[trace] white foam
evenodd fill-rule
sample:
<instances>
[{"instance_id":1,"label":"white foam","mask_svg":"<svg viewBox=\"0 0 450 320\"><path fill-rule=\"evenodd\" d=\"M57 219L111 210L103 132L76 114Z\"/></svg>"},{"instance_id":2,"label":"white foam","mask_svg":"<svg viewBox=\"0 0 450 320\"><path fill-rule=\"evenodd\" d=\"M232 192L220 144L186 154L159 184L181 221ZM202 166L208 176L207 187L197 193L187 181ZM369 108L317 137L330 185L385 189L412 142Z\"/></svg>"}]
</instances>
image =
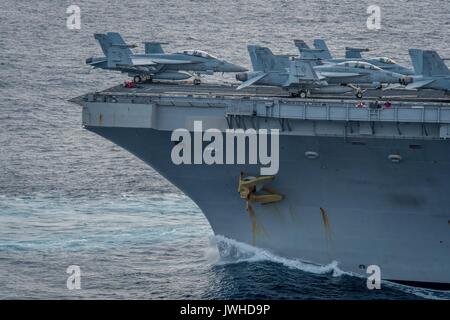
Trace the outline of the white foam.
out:
<instances>
[{"instance_id":1,"label":"white foam","mask_svg":"<svg viewBox=\"0 0 450 320\"><path fill-rule=\"evenodd\" d=\"M281 264L286 267L316 274L332 274L333 277L338 277L344 275L361 278L367 278L365 276L341 270L338 266L338 262L334 261L326 265L320 265L309 262L303 261L299 259L287 258L276 255L265 249L255 247L251 245L227 238L223 236L218 235L211 237L210 242L211 246L207 249L206 254L208 261L214 264L229 264L247 262L253 262L268 261ZM442 291L415 287L404 285L383 280L382 286L412 294L425 299L438 299L436 300L450 299L450 293L446 291Z\"/></svg>"},{"instance_id":2,"label":"white foam","mask_svg":"<svg viewBox=\"0 0 450 320\"><path fill-rule=\"evenodd\" d=\"M406 293L412 294L425 299L440 300L450 300L450 292L446 291L437 290L415 287L409 286L388 281L382 281L382 285L395 289L402 291Z\"/></svg>"},{"instance_id":3,"label":"white foam","mask_svg":"<svg viewBox=\"0 0 450 320\"><path fill-rule=\"evenodd\" d=\"M291 269L296 269L317 274L331 274L337 277L347 273L339 269L337 261L333 261L329 264L325 265L320 265L300 260L299 259L287 258L276 255L265 249L254 247L254 246L221 236L215 236L211 238L211 244L217 247L218 249L216 264L226 264L246 262L253 262L268 261L281 264Z\"/></svg>"}]
</instances>

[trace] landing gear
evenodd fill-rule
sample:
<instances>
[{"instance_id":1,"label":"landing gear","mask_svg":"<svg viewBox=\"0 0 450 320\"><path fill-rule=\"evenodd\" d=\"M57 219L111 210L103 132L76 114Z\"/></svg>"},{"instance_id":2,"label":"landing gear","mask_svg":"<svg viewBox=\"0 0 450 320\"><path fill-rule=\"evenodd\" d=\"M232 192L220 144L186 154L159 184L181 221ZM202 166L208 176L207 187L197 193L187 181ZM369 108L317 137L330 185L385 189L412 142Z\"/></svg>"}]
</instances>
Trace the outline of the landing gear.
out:
<instances>
[{"instance_id":1,"label":"landing gear","mask_svg":"<svg viewBox=\"0 0 450 320\"><path fill-rule=\"evenodd\" d=\"M142 77L139 75L135 75L133 78L133 82L136 83L141 83L142 81Z\"/></svg>"},{"instance_id":2,"label":"landing gear","mask_svg":"<svg viewBox=\"0 0 450 320\"><path fill-rule=\"evenodd\" d=\"M298 91L290 92L290 96L293 97L299 97L303 99L307 98L309 95L309 91L307 90L300 90Z\"/></svg>"},{"instance_id":3,"label":"landing gear","mask_svg":"<svg viewBox=\"0 0 450 320\"><path fill-rule=\"evenodd\" d=\"M201 77L200 79L201 74L196 72L195 72L190 75L194 77L193 82L194 85L200 85L201 83Z\"/></svg>"},{"instance_id":4,"label":"landing gear","mask_svg":"<svg viewBox=\"0 0 450 320\"><path fill-rule=\"evenodd\" d=\"M363 93L360 91L359 91L355 94L358 99L361 99L363 97Z\"/></svg>"},{"instance_id":5,"label":"landing gear","mask_svg":"<svg viewBox=\"0 0 450 320\"><path fill-rule=\"evenodd\" d=\"M298 94L299 97L303 99L307 98L308 94L308 91L304 90L300 90Z\"/></svg>"},{"instance_id":6,"label":"landing gear","mask_svg":"<svg viewBox=\"0 0 450 320\"><path fill-rule=\"evenodd\" d=\"M345 86L350 88L354 90L355 90L356 93L355 94L356 98L361 99L363 96L363 94L366 90L352 84L342 84L342 86Z\"/></svg>"}]
</instances>

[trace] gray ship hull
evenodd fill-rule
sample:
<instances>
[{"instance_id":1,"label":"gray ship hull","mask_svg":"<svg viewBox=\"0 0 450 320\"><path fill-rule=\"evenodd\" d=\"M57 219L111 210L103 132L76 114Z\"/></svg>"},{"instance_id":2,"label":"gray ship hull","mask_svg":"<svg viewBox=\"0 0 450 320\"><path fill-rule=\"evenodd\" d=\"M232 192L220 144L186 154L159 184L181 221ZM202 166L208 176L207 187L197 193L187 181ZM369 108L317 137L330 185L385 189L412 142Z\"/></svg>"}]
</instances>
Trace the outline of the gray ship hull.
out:
<instances>
[{"instance_id":1,"label":"gray ship hull","mask_svg":"<svg viewBox=\"0 0 450 320\"><path fill-rule=\"evenodd\" d=\"M202 210L216 234L271 250L277 254L322 264L337 261L342 270L366 275L366 266L378 265L381 269L382 278L427 286L433 284L445 286L450 283L450 225L449 218L450 198L446 191L450 189L450 161L448 141L433 140L429 141L370 139L357 139L357 143L340 138L322 137L280 136L280 170L270 186L285 196L284 200L275 204L263 205L253 204L254 213L250 215L237 191L238 176L241 171L251 175L258 175L259 166L243 165L173 165L170 156L173 144L170 140L170 131L136 128L86 127L92 131L119 145L147 163L189 196ZM386 152L396 150L408 158L408 162L398 165L386 160ZM303 154L308 150L317 150L320 155L316 160L307 159ZM410 148L419 145L420 149Z\"/></svg>"},{"instance_id":2,"label":"gray ship hull","mask_svg":"<svg viewBox=\"0 0 450 320\"><path fill-rule=\"evenodd\" d=\"M73 100L83 106L83 124L85 128L102 136L129 151L155 169L192 199L202 210L216 234L267 249L277 254L321 264L337 261L342 270L367 276L366 268L371 265L380 266L382 278L401 282L448 287L450 283L450 164L450 105L443 100L392 97L392 104L385 108L370 108L368 98L365 107L357 107L358 102L350 99L291 99L273 96L273 89L256 88L254 92L237 92L233 87L211 86L159 85L155 84L129 91L113 88ZM282 201L265 205L251 203L253 210L247 210L245 201L238 192L239 175L260 176L260 165L239 165L173 164L171 157L172 147L171 132L178 128L193 129L193 121L202 120L203 129L216 128L223 132L228 128L280 128L279 171L268 186L285 197ZM317 157L308 157L312 151Z\"/></svg>"}]
</instances>

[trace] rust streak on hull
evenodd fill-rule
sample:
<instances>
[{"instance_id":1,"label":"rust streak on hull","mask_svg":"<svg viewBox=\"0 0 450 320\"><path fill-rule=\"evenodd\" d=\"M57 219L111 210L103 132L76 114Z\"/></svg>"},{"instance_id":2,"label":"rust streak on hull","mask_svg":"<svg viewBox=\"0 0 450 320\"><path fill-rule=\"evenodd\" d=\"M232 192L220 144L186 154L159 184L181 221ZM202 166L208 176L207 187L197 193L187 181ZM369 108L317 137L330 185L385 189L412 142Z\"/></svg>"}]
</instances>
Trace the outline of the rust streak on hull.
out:
<instances>
[{"instance_id":1,"label":"rust streak on hull","mask_svg":"<svg viewBox=\"0 0 450 320\"><path fill-rule=\"evenodd\" d=\"M325 210L324 208L320 207L320 210L322 218L325 231L325 235L327 246L329 257L331 261L335 255L334 252L334 246L332 237L332 233L331 229L328 215Z\"/></svg>"}]
</instances>

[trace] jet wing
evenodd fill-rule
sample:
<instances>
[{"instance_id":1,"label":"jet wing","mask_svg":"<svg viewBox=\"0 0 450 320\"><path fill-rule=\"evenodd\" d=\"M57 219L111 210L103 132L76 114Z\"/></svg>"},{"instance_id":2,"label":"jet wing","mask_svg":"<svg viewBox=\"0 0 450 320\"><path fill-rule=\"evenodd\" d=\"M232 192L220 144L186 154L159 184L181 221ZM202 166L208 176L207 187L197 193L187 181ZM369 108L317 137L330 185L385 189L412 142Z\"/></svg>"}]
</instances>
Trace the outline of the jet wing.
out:
<instances>
[{"instance_id":1,"label":"jet wing","mask_svg":"<svg viewBox=\"0 0 450 320\"><path fill-rule=\"evenodd\" d=\"M197 61L185 60L166 59L162 58L155 58L144 56L133 56L132 55L131 60L133 66L146 66L160 64L193 64L198 63Z\"/></svg>"},{"instance_id":2,"label":"jet wing","mask_svg":"<svg viewBox=\"0 0 450 320\"><path fill-rule=\"evenodd\" d=\"M256 76L252 78L251 78L244 82L236 88L236 90L240 90L249 86L260 80L266 76L267 74L268 73L263 73L261 74Z\"/></svg>"},{"instance_id":3,"label":"jet wing","mask_svg":"<svg viewBox=\"0 0 450 320\"><path fill-rule=\"evenodd\" d=\"M147 57L131 57L131 61L133 66L142 66L153 65L158 64L153 61L154 60Z\"/></svg>"},{"instance_id":4,"label":"jet wing","mask_svg":"<svg viewBox=\"0 0 450 320\"><path fill-rule=\"evenodd\" d=\"M430 84L436 80L432 79L428 79L426 80L422 80L418 81L408 84L405 88L410 90L419 89L429 84Z\"/></svg>"},{"instance_id":5,"label":"jet wing","mask_svg":"<svg viewBox=\"0 0 450 320\"><path fill-rule=\"evenodd\" d=\"M390 84L385 87L382 88L382 91L384 91L396 89L402 88L402 85L398 83L394 84Z\"/></svg>"},{"instance_id":6,"label":"jet wing","mask_svg":"<svg viewBox=\"0 0 450 320\"><path fill-rule=\"evenodd\" d=\"M363 75L359 73L345 72L332 72L320 71L319 74L324 77L331 78L335 78L354 77L361 76Z\"/></svg>"},{"instance_id":7,"label":"jet wing","mask_svg":"<svg viewBox=\"0 0 450 320\"><path fill-rule=\"evenodd\" d=\"M161 64L195 64L199 63L199 61L185 60L166 59L162 58L153 58L151 59L154 63Z\"/></svg>"}]
</instances>

